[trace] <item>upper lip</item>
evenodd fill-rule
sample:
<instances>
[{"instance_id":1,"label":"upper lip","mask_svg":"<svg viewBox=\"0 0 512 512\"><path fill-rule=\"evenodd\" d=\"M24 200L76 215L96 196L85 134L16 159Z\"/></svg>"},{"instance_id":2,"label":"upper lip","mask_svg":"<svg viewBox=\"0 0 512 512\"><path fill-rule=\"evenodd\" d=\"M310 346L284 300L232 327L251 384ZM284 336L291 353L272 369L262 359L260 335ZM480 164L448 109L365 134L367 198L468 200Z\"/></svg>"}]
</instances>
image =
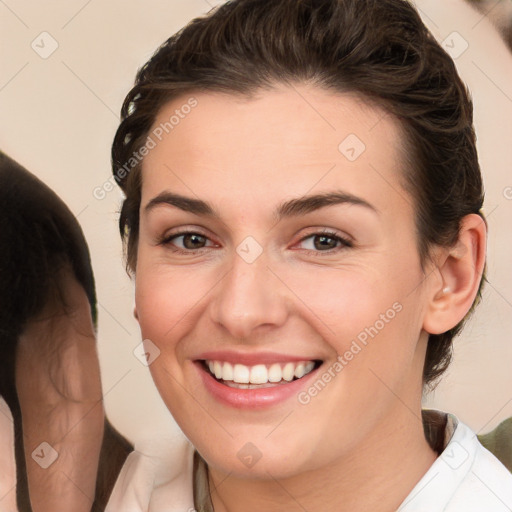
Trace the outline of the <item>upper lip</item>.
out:
<instances>
[{"instance_id":1,"label":"upper lip","mask_svg":"<svg viewBox=\"0 0 512 512\"><path fill-rule=\"evenodd\" d=\"M205 352L194 358L197 360L204 360L228 362L232 364L242 364L247 366L251 366L259 364L267 364L306 361L316 361L321 359L317 357L312 357L300 355L293 355L280 353L266 352L258 352L246 353L230 351L208 351L210 352Z\"/></svg>"}]
</instances>

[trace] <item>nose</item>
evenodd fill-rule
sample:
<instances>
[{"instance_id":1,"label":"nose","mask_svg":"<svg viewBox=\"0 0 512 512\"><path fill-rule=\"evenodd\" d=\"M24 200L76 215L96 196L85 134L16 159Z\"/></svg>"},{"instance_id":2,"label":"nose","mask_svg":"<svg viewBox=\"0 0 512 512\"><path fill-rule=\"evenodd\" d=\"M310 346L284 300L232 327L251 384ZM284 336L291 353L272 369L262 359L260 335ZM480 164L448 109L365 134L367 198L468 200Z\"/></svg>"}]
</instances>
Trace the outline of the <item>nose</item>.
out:
<instances>
[{"instance_id":1,"label":"nose","mask_svg":"<svg viewBox=\"0 0 512 512\"><path fill-rule=\"evenodd\" d=\"M232 268L215 288L216 293L210 303L210 316L212 321L226 330L230 338L247 341L261 331L274 329L284 324L288 314L288 307L289 303L286 296L286 289L274 273L269 268L264 252L256 261L249 263L237 254L234 255Z\"/></svg>"}]
</instances>

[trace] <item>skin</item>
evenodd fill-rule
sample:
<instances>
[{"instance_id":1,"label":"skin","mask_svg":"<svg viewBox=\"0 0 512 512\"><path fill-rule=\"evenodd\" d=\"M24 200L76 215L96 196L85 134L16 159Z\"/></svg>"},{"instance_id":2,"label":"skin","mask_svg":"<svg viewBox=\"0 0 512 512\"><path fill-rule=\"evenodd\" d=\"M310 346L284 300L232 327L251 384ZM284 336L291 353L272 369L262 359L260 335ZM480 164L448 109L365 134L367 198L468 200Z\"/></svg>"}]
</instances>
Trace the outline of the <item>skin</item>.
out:
<instances>
[{"instance_id":1,"label":"skin","mask_svg":"<svg viewBox=\"0 0 512 512\"><path fill-rule=\"evenodd\" d=\"M104 417L99 362L96 350L96 339L90 313L90 306L84 290L69 271L62 271L60 277L63 297L58 300L48 300L43 310L29 322L19 339L16 358L16 385L22 413L25 457L32 510L36 512L51 510L57 512L63 511L89 512L94 501L98 464L104 429ZM49 457L51 453L46 447L40 448L42 442L48 443L58 454L58 458L47 468L37 463L37 457Z\"/></svg>"},{"instance_id":2,"label":"skin","mask_svg":"<svg viewBox=\"0 0 512 512\"><path fill-rule=\"evenodd\" d=\"M354 95L329 92L299 83L293 87L279 85L250 99L221 93L196 93L198 106L145 157L142 168L143 181L136 277L136 312L144 339L151 339L161 353L149 367L163 400L182 429L209 465L212 500L216 511L297 510L320 511L395 511L437 457L424 438L421 420L422 371L429 332L445 332L465 315L475 296L484 260L485 226L475 214L465 218L458 245L452 248L433 248L433 259L422 269L416 243L413 200L401 186L401 133L397 121ZM205 350L230 350L242 353L267 351L323 360L320 375L348 350L353 340L398 301L403 309L305 406L295 397L261 410L236 410L213 399L203 385L193 361ZM353 204L333 205L276 222L271 213L277 205L292 198L340 190L363 199L375 209ZM211 203L221 216L217 219L186 212L164 203L146 211L146 205L165 190ZM356 134L367 149L352 163L337 148L348 134ZM264 252L252 263L247 263L235 250L247 236L253 236ZM326 228L354 241L352 248L331 240L324 250L313 235ZM182 229L206 235L199 250L179 236L161 245L160 240ZM249 469L236 455L250 441L263 456ZM165 122L189 97L179 98L162 107L153 127Z\"/></svg>"}]
</instances>

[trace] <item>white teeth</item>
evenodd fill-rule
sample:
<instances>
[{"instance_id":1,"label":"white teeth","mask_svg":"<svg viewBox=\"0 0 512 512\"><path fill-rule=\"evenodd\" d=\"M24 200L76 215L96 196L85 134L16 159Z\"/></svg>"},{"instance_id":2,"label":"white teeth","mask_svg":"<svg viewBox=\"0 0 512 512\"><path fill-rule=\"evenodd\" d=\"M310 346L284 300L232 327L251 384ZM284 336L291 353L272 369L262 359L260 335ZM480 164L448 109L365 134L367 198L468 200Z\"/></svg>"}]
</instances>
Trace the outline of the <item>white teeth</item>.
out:
<instances>
[{"instance_id":1,"label":"white teeth","mask_svg":"<svg viewBox=\"0 0 512 512\"><path fill-rule=\"evenodd\" d=\"M268 372L266 366L261 364L251 367L250 372L250 383L255 384L263 384L268 382Z\"/></svg>"},{"instance_id":2,"label":"white teeth","mask_svg":"<svg viewBox=\"0 0 512 512\"><path fill-rule=\"evenodd\" d=\"M235 364L233 370L233 381L239 383L249 383L250 381L250 370L247 366L239 364Z\"/></svg>"},{"instance_id":3,"label":"white teeth","mask_svg":"<svg viewBox=\"0 0 512 512\"><path fill-rule=\"evenodd\" d=\"M217 379L221 379L223 374L223 365L219 361L215 361L214 364L214 373Z\"/></svg>"},{"instance_id":4,"label":"white teeth","mask_svg":"<svg viewBox=\"0 0 512 512\"><path fill-rule=\"evenodd\" d=\"M243 389L254 387L244 385L255 384L263 387L283 381L290 382L295 378L299 379L312 371L315 365L314 361L292 362L288 362L283 365L276 363L269 366L262 364L258 364L250 367L242 364L234 364L218 361L210 360L206 362L211 374L215 375L218 380L231 381L235 384L240 384L243 386L235 386Z\"/></svg>"},{"instance_id":5,"label":"white teeth","mask_svg":"<svg viewBox=\"0 0 512 512\"><path fill-rule=\"evenodd\" d=\"M223 365L222 380L227 381L233 381L234 377L234 374L233 367L230 363L226 362Z\"/></svg>"},{"instance_id":6,"label":"white teeth","mask_svg":"<svg viewBox=\"0 0 512 512\"><path fill-rule=\"evenodd\" d=\"M274 383L276 383L282 380L282 372L281 367L278 363L274 363L276 364L271 365L268 371L268 378L269 382Z\"/></svg>"},{"instance_id":7,"label":"white teeth","mask_svg":"<svg viewBox=\"0 0 512 512\"><path fill-rule=\"evenodd\" d=\"M294 376L298 378L300 378L304 376L306 372L305 370L305 366L303 363L299 363L296 367L295 369Z\"/></svg>"},{"instance_id":8,"label":"white teeth","mask_svg":"<svg viewBox=\"0 0 512 512\"><path fill-rule=\"evenodd\" d=\"M282 376L284 380L288 381L292 381L294 377L295 365L292 363L287 363L284 367L282 372Z\"/></svg>"}]
</instances>

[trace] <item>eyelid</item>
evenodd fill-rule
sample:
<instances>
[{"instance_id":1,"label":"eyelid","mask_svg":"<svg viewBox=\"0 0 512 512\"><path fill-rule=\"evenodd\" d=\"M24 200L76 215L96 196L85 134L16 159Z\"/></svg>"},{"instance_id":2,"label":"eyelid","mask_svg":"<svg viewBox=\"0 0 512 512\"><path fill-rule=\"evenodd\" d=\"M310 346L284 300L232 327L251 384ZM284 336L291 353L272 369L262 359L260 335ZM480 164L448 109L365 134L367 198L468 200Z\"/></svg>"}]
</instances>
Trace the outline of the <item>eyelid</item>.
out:
<instances>
[{"instance_id":1,"label":"eyelid","mask_svg":"<svg viewBox=\"0 0 512 512\"><path fill-rule=\"evenodd\" d=\"M210 236L203 228L193 225L189 226L185 225L166 231L165 234L160 237L162 240L171 238L177 236L191 233L200 235L205 237L210 238Z\"/></svg>"},{"instance_id":2,"label":"eyelid","mask_svg":"<svg viewBox=\"0 0 512 512\"><path fill-rule=\"evenodd\" d=\"M319 236L325 236L336 240L342 243L341 247L337 247L323 251L317 251L309 249L298 249L310 253L318 254L322 255L323 254L327 255L331 254L336 253L345 249L354 247L354 241L352 237L348 235L341 233L334 229L330 228L312 228L312 231L308 234L301 237L299 241L294 245L296 245L312 237Z\"/></svg>"},{"instance_id":3,"label":"eyelid","mask_svg":"<svg viewBox=\"0 0 512 512\"><path fill-rule=\"evenodd\" d=\"M315 227L311 228L307 228L311 230L305 235L303 235L299 241L302 241L307 238L314 235L320 235L331 236L334 238L338 238L344 241L353 245L356 241L350 235L344 232L340 232L339 230L333 228L321 227Z\"/></svg>"}]
</instances>

